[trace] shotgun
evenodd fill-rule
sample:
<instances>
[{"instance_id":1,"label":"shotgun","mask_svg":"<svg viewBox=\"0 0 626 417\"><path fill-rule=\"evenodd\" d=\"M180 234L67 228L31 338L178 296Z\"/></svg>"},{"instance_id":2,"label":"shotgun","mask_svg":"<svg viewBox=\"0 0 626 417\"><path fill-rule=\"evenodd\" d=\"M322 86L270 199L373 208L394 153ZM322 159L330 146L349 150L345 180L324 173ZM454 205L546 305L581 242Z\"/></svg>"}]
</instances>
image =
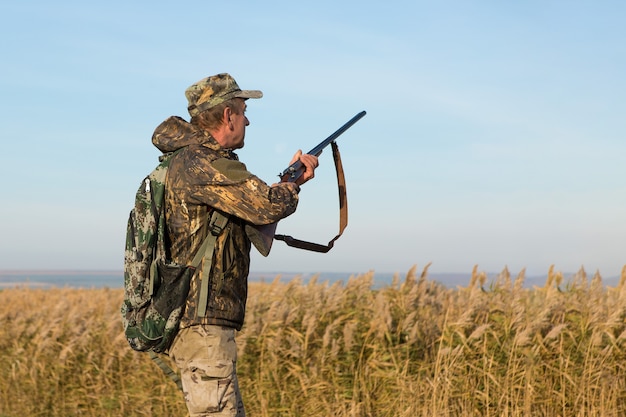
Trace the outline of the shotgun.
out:
<instances>
[{"instance_id":1,"label":"shotgun","mask_svg":"<svg viewBox=\"0 0 626 417\"><path fill-rule=\"evenodd\" d=\"M332 134L308 152L309 155L319 156L324 148L334 141L349 128L366 115L366 111L361 111ZM304 174L304 166L300 161L296 161L282 172L279 176L282 182L294 182Z\"/></svg>"},{"instance_id":2,"label":"shotgun","mask_svg":"<svg viewBox=\"0 0 626 417\"><path fill-rule=\"evenodd\" d=\"M271 249L275 234L276 229L278 222L270 224L259 226L246 225L246 231L251 241L260 253L264 256L268 256ZM366 111L361 111L337 130L308 152L308 154L318 156L321 154L323 149L333 142L342 134L359 120L366 115ZM282 182L295 182L299 177L303 175L305 168L300 161L296 161L284 170L278 175Z\"/></svg>"}]
</instances>

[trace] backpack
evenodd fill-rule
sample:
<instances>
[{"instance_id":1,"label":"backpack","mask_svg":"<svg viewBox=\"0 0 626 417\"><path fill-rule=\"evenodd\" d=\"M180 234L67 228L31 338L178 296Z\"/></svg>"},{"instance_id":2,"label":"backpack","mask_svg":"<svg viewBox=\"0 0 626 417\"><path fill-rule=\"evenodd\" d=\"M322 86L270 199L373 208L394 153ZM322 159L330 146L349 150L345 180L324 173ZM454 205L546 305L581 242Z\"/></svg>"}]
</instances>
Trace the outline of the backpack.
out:
<instances>
[{"instance_id":1,"label":"backpack","mask_svg":"<svg viewBox=\"0 0 626 417\"><path fill-rule=\"evenodd\" d=\"M172 156L178 151L163 155L159 159L160 163L142 182L136 194L134 207L130 213L127 225L124 261L124 299L121 309L122 320L126 338L132 349L139 351L148 351L152 354L167 351L176 335L189 291L191 278L204 257L212 257L216 239L226 225L228 218L214 209L211 216L211 230L189 266L170 262L167 244L167 232L164 205L167 173Z\"/></svg>"}]
</instances>

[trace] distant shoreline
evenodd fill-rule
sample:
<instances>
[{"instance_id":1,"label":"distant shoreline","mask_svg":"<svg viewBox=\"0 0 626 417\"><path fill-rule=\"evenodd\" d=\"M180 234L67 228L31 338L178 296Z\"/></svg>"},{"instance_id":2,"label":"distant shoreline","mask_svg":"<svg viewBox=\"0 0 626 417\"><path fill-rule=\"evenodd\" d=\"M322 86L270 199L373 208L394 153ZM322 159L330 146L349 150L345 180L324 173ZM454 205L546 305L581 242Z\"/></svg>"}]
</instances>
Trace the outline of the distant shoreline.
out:
<instances>
[{"instance_id":1,"label":"distant shoreline","mask_svg":"<svg viewBox=\"0 0 626 417\"><path fill-rule=\"evenodd\" d=\"M118 274L123 275L123 270L54 270L34 270L0 270L0 277L5 276L19 276L34 275L39 276L44 275L65 276L86 275L84 274L93 275L114 275Z\"/></svg>"},{"instance_id":2,"label":"distant shoreline","mask_svg":"<svg viewBox=\"0 0 626 417\"><path fill-rule=\"evenodd\" d=\"M34 269L24 270L6 270L0 270L0 289L5 288L24 286L42 288L64 287L87 288L123 288L123 270L72 270L68 269L60 270L38 270ZM297 278L305 283L314 278L320 283L327 282L331 283L342 282L346 283L350 278L373 273L374 279L373 286L378 287L392 284L395 276L400 283L405 280L407 272L401 273L386 273L373 271L356 273L342 272L305 272L301 273L269 271L251 271L248 277L249 282L269 283L279 278L281 282L287 282ZM471 273L429 273L427 277L429 281L435 281L449 288L464 287L469 286L471 279ZM526 275L523 287L528 288L545 286L547 275ZM619 285L620 277L614 276L602 276L604 286L613 287ZM499 273L487 273L486 288L497 279ZM564 281L560 286L564 287L576 274L564 274ZM589 282L593 279L594 274L586 274ZM511 274L511 281L516 280L517 274ZM416 271L416 275L418 278L422 271Z\"/></svg>"},{"instance_id":3,"label":"distant shoreline","mask_svg":"<svg viewBox=\"0 0 626 417\"><path fill-rule=\"evenodd\" d=\"M0 270L0 288L22 286L42 288L65 287L88 288L98 287L123 288L124 284L122 270L13 270ZM346 283L350 278L373 273L374 277L373 285L377 287L391 284L396 274L400 282L405 280L406 273L378 273L373 271L356 273L342 272L307 272L303 273L268 271L257 272L252 270L248 277L250 283L270 283L278 279L282 282L288 282L298 278L305 283L315 278L319 283L327 282L331 283L342 282ZM469 274L437 274L428 277L447 285L465 284L469 282Z\"/></svg>"}]
</instances>

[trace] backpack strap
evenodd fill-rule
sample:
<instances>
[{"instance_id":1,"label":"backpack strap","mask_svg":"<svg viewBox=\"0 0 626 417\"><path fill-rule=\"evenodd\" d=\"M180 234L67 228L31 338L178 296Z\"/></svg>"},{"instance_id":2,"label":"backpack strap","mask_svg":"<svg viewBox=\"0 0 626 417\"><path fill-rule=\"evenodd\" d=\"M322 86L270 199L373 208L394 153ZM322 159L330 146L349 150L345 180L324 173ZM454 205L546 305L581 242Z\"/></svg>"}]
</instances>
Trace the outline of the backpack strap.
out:
<instances>
[{"instance_id":1,"label":"backpack strap","mask_svg":"<svg viewBox=\"0 0 626 417\"><path fill-rule=\"evenodd\" d=\"M348 219L347 202L346 185L345 178L339 151L337 144L333 141L331 144L336 171L339 196L339 203L340 211L339 218L340 224L338 234L326 245L309 242L293 238L294 237L278 234L274 235L274 239L284 241L288 246L317 252L326 253L334 246L334 242L341 236L347 225Z\"/></svg>"},{"instance_id":2,"label":"backpack strap","mask_svg":"<svg viewBox=\"0 0 626 417\"><path fill-rule=\"evenodd\" d=\"M149 350L149 354L151 358L155 363L177 386L182 392L183 390L181 379L179 375L169 366L162 360L156 352Z\"/></svg>"},{"instance_id":3,"label":"backpack strap","mask_svg":"<svg viewBox=\"0 0 626 417\"><path fill-rule=\"evenodd\" d=\"M203 259L205 268L203 268L201 279L201 289L199 297L197 317L203 316L206 312L208 300L208 285L209 281L208 277L211 267L216 242L217 238L225 228L228 222L228 217L214 209L209 221L209 233L196 253L190 265L195 269L199 267ZM177 386L182 391L182 384L179 374L161 359L157 353L153 351L149 351L150 357L155 363Z\"/></svg>"},{"instance_id":4,"label":"backpack strap","mask_svg":"<svg viewBox=\"0 0 626 417\"><path fill-rule=\"evenodd\" d=\"M209 220L209 232L203 243L197 252L192 262L192 266L197 269L201 262L204 260L201 278L200 290L198 298L196 317L203 317L206 313L208 301L209 277L217 238L226 227L229 218L216 210L213 210Z\"/></svg>"},{"instance_id":5,"label":"backpack strap","mask_svg":"<svg viewBox=\"0 0 626 417\"><path fill-rule=\"evenodd\" d=\"M227 216L214 209L208 222L209 232L192 260L190 266L195 269L199 267L204 258L205 267L202 272L201 283L201 288L198 307L198 316L205 314L208 300L208 277L211 267L216 242L217 238L225 228L229 220ZM151 358L154 362L177 386L182 391L182 383L179 375L155 352L151 350L149 352ZM173 152L165 154L160 157L161 164L167 167L172 156L177 153L180 149ZM151 294L152 294L156 273L156 261L151 265L150 278ZM162 246L156 249L165 253L165 249L162 237L160 235L157 244ZM156 207L151 208L156 211ZM165 177L162 181L165 182Z\"/></svg>"}]
</instances>

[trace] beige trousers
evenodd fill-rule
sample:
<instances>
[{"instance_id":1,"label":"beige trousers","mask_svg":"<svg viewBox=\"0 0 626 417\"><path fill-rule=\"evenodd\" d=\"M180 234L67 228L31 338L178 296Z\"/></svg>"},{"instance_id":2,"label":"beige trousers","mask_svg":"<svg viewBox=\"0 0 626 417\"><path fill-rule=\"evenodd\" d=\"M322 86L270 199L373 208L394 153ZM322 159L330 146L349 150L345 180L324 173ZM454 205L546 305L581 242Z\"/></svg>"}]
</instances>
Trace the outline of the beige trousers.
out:
<instances>
[{"instance_id":1,"label":"beige trousers","mask_svg":"<svg viewBox=\"0 0 626 417\"><path fill-rule=\"evenodd\" d=\"M235 341L235 330L231 328L209 325L197 325L182 329L178 333L170 349L169 354L180 371L184 396L191 417L217 416L240 417L246 417L238 383L236 372L237 349Z\"/></svg>"}]
</instances>

